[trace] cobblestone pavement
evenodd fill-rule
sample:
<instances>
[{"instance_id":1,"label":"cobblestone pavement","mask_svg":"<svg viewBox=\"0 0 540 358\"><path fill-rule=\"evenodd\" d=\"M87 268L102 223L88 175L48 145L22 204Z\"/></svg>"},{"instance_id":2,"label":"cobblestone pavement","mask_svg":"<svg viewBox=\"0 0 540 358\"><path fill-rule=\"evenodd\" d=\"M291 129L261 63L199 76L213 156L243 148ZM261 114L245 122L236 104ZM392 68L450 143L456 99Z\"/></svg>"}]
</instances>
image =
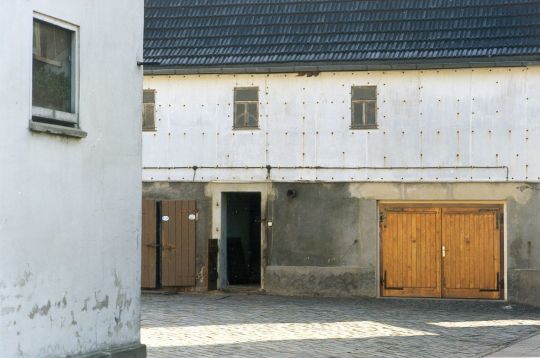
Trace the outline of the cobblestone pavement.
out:
<instances>
[{"instance_id":1,"label":"cobblestone pavement","mask_svg":"<svg viewBox=\"0 0 540 358\"><path fill-rule=\"evenodd\" d=\"M148 357L355 357L366 356L389 357L404 356L413 357L482 356L538 332L540 328L540 310L525 306L513 305L511 309L501 302L477 301L373 299L301 298L238 294L180 294L174 295L144 294L142 298L142 320L141 341L148 346Z\"/></svg>"}]
</instances>

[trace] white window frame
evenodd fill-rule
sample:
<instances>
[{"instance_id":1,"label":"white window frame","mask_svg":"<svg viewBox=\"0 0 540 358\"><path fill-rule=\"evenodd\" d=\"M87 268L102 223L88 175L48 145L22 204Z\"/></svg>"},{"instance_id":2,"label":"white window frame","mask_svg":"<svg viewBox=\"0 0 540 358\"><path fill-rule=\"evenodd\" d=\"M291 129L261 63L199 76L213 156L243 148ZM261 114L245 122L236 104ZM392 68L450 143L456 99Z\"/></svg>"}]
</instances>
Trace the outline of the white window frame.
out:
<instances>
[{"instance_id":1,"label":"white window frame","mask_svg":"<svg viewBox=\"0 0 540 358\"><path fill-rule=\"evenodd\" d=\"M378 97L378 89L376 85L352 85L351 88L351 119L350 130L361 130L378 129L378 109L377 105ZM375 99L354 99L354 90L362 88L363 87L375 87ZM367 119L366 116L367 112L366 107L367 103L375 103L375 109L374 116L375 124L366 124ZM362 113L363 123L355 123L354 120L355 116L354 105L356 104L362 104Z\"/></svg>"},{"instance_id":2,"label":"white window frame","mask_svg":"<svg viewBox=\"0 0 540 358\"><path fill-rule=\"evenodd\" d=\"M79 35L79 26L67 22L50 16L35 12L33 13L32 28L33 28L34 20L39 20L47 23L73 32L71 46L71 107L74 112L68 112L41 107L37 106L33 106L33 97L32 100L32 118L49 120L54 121L58 121L60 125L71 124L78 127L79 121ZM32 44L33 42L34 31L32 31ZM32 69L31 73L33 73L33 59L32 62ZM33 77L31 81L33 87Z\"/></svg>"},{"instance_id":3,"label":"white window frame","mask_svg":"<svg viewBox=\"0 0 540 358\"><path fill-rule=\"evenodd\" d=\"M233 113L233 130L253 130L260 129L260 108L259 104L260 98L260 92L258 86L245 86L241 87L233 87L233 106L234 104ZM248 104L256 104L257 112L256 114L257 124L256 126L250 126L246 125L246 117L244 117L244 125L240 126L236 126L236 117L238 113L236 111L236 107L237 103L241 103L245 105ZM257 94L257 101L251 100L242 100L236 101L236 90L255 90ZM248 113L246 105L244 112L244 115Z\"/></svg>"}]
</instances>

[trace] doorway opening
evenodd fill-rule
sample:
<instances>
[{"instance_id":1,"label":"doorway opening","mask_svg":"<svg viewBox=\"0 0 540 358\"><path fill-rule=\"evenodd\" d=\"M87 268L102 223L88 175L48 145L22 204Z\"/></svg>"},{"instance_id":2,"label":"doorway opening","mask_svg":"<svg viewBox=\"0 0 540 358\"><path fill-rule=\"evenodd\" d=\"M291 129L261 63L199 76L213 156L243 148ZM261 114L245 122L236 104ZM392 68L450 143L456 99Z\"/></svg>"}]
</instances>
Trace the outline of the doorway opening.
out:
<instances>
[{"instance_id":1,"label":"doorway opening","mask_svg":"<svg viewBox=\"0 0 540 358\"><path fill-rule=\"evenodd\" d=\"M226 204L223 208L224 224L224 241L221 246L226 248L226 286L255 286L259 289L261 282L261 193L245 192L236 193L223 193Z\"/></svg>"}]
</instances>

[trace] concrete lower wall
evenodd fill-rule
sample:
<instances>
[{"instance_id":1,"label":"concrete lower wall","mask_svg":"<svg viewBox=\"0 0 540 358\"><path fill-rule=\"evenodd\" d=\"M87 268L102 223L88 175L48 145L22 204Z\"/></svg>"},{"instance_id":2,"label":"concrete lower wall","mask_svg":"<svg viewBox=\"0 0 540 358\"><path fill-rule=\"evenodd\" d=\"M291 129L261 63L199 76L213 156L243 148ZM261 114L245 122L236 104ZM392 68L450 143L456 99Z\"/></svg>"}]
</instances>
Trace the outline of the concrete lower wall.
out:
<instances>
[{"instance_id":1,"label":"concrete lower wall","mask_svg":"<svg viewBox=\"0 0 540 358\"><path fill-rule=\"evenodd\" d=\"M122 346L85 354L83 355L73 356L73 358L146 358L146 346L141 344L136 344L134 345Z\"/></svg>"},{"instance_id":2,"label":"concrete lower wall","mask_svg":"<svg viewBox=\"0 0 540 358\"><path fill-rule=\"evenodd\" d=\"M532 305L540 307L540 270L522 269L516 269L509 272L509 291L512 295L511 296L513 301Z\"/></svg>"},{"instance_id":3,"label":"concrete lower wall","mask_svg":"<svg viewBox=\"0 0 540 358\"><path fill-rule=\"evenodd\" d=\"M353 266L333 267L301 266L269 266L266 268L265 291L273 294L284 295L298 295L321 296L337 297L344 296L376 296L376 273L372 270L365 268Z\"/></svg>"},{"instance_id":4,"label":"concrete lower wall","mask_svg":"<svg viewBox=\"0 0 540 358\"><path fill-rule=\"evenodd\" d=\"M287 295L362 296L376 297L378 293L379 249L378 216L378 202L413 202L426 201L444 203L453 202L472 203L491 202L505 205L505 265L507 273L507 298L512 301L534 304L540 304L540 297L537 290L540 281L537 275L540 267L540 225L538 215L540 208L540 193L533 184L521 183L268 183L260 184L222 183L145 183L144 188L145 197L201 200L201 210L198 226L198 249L211 237L219 239L222 226L220 214L221 193L264 188L267 197L264 206L267 222L272 222L272 226L262 225L263 287L268 293ZM197 253L197 269L204 267L206 250ZM204 277L197 287L205 288Z\"/></svg>"}]
</instances>

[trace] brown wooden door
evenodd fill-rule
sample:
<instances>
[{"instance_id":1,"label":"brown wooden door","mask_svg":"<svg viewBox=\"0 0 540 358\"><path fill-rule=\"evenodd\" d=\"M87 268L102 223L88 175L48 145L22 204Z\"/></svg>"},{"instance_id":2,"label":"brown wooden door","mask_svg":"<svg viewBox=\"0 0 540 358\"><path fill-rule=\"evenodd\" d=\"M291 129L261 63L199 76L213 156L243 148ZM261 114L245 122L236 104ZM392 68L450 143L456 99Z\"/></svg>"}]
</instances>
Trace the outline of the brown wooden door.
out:
<instances>
[{"instance_id":1,"label":"brown wooden door","mask_svg":"<svg viewBox=\"0 0 540 358\"><path fill-rule=\"evenodd\" d=\"M443 284L443 296L455 298L486 298L497 299L502 297L502 283L501 236L500 208L444 208L442 220Z\"/></svg>"},{"instance_id":2,"label":"brown wooden door","mask_svg":"<svg viewBox=\"0 0 540 358\"><path fill-rule=\"evenodd\" d=\"M195 270L196 220L190 220L190 214L197 215L196 201L162 201L161 208L161 214L162 218L161 223L161 282L162 286L194 286L196 277ZM163 217L168 217L167 221L163 220Z\"/></svg>"},{"instance_id":3,"label":"brown wooden door","mask_svg":"<svg viewBox=\"0 0 540 358\"><path fill-rule=\"evenodd\" d=\"M157 237L157 227L156 204L155 200L143 200L142 205L142 224L141 257L141 287L146 288L156 288L156 274L157 252L157 245L156 241Z\"/></svg>"},{"instance_id":4,"label":"brown wooden door","mask_svg":"<svg viewBox=\"0 0 540 358\"><path fill-rule=\"evenodd\" d=\"M503 299L502 232L502 206L492 205L453 205L419 204L415 206L381 204L381 296L414 297L481 298L492 299Z\"/></svg>"},{"instance_id":5,"label":"brown wooden door","mask_svg":"<svg viewBox=\"0 0 540 358\"><path fill-rule=\"evenodd\" d=\"M381 246L382 254L381 291L383 296L441 297L441 265L440 238L441 208L383 208L381 218L381 235L382 241Z\"/></svg>"}]
</instances>

